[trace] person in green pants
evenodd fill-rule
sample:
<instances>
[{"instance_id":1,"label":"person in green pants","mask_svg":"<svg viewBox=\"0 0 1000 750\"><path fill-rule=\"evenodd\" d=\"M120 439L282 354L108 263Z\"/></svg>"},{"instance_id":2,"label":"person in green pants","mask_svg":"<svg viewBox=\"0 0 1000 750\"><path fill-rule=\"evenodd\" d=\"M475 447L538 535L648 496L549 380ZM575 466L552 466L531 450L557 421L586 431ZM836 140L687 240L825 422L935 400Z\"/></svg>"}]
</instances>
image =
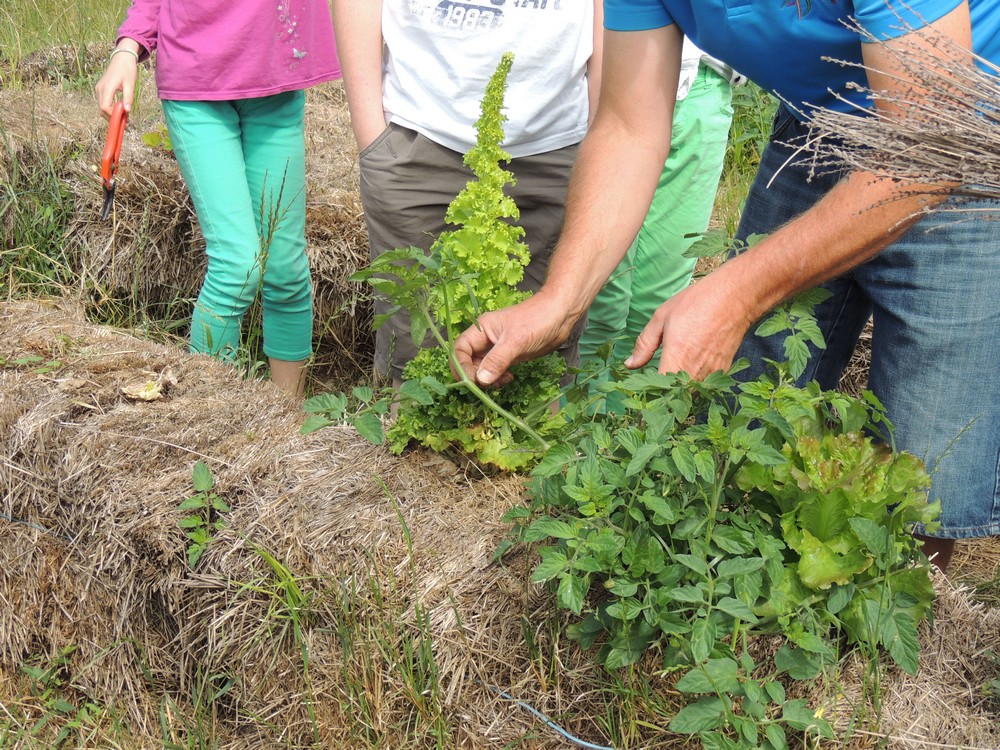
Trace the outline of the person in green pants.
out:
<instances>
[{"instance_id":1,"label":"person in green pants","mask_svg":"<svg viewBox=\"0 0 1000 750\"><path fill-rule=\"evenodd\" d=\"M156 85L178 164L189 191L205 241L207 273L192 315L190 350L235 362L241 347L244 315L259 295L262 309L263 348L274 384L295 397L303 396L307 361L312 352L312 284L306 251L305 154L305 88L341 77L328 0L246 0L236 3L223 0L133 0L95 93L100 111L108 118L120 93L126 112L132 108L140 62L156 52Z\"/></svg>"},{"instance_id":2,"label":"person in green pants","mask_svg":"<svg viewBox=\"0 0 1000 750\"><path fill-rule=\"evenodd\" d=\"M674 114L671 148L645 221L622 261L598 295L588 311L588 322L579 344L582 367L598 360L597 348L610 341L613 345L611 361L616 363L632 350L636 339L658 306L690 283L696 261L683 256L696 238L688 235L703 233L708 226L723 165L732 114L731 68L706 55L685 38L677 102ZM605 408L614 411L621 411L621 403L611 394ZM607 379L606 370L598 378Z\"/></svg>"}]
</instances>

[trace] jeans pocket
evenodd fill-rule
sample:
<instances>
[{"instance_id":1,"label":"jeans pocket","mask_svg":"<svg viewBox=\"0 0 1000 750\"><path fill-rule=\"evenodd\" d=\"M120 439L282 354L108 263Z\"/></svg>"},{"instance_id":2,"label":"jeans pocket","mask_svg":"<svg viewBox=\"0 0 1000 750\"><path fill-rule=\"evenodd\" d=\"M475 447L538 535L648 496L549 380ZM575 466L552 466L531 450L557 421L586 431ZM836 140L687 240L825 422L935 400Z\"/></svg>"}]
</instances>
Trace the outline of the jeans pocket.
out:
<instances>
[{"instance_id":1,"label":"jeans pocket","mask_svg":"<svg viewBox=\"0 0 1000 750\"><path fill-rule=\"evenodd\" d=\"M784 138L798 121L786 105L780 104L774 116L770 137L770 141L777 141Z\"/></svg>"}]
</instances>

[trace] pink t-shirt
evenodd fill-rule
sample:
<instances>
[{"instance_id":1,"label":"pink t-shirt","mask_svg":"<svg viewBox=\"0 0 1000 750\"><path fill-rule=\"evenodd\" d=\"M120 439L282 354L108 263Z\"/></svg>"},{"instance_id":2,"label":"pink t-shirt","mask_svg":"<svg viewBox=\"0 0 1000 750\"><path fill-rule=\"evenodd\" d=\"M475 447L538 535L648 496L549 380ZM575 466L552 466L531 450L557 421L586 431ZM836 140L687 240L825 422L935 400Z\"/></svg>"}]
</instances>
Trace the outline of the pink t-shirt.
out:
<instances>
[{"instance_id":1,"label":"pink t-shirt","mask_svg":"<svg viewBox=\"0 0 1000 750\"><path fill-rule=\"evenodd\" d=\"M157 50L156 79L159 98L169 100L224 100L260 97L304 88L340 76L328 0L134 0L118 35L137 41L148 52Z\"/></svg>"}]
</instances>

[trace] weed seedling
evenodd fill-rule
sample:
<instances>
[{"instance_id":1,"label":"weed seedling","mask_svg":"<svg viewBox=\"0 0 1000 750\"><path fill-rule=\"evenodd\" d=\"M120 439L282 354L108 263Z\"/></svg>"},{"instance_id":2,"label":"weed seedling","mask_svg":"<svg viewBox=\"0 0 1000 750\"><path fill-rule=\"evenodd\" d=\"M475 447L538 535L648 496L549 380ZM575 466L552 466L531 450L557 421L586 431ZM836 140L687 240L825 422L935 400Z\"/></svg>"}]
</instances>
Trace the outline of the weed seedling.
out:
<instances>
[{"instance_id":1,"label":"weed seedling","mask_svg":"<svg viewBox=\"0 0 1000 750\"><path fill-rule=\"evenodd\" d=\"M214 479L207 465L200 460L194 466L192 477L195 494L187 498L178 506L179 510L189 513L177 522L189 540L187 555L188 564L191 568L195 567L217 532L226 528L228 524L220 515L231 511L230 506L217 494L213 491Z\"/></svg>"},{"instance_id":2,"label":"weed seedling","mask_svg":"<svg viewBox=\"0 0 1000 750\"><path fill-rule=\"evenodd\" d=\"M18 742L23 739L29 747L40 747L43 740L47 748L78 747L87 746L87 739L107 721L109 712L107 708L92 701L84 694L77 704L68 700L80 691L70 674L71 658L77 650L77 645L70 645L61 650L55 657L47 661L32 659L20 665L20 670L32 680L33 701L41 715L29 728L25 726L15 737L10 735L10 729L0 733L0 747L7 747L5 737L14 741L14 747L24 747Z\"/></svg>"}]
</instances>

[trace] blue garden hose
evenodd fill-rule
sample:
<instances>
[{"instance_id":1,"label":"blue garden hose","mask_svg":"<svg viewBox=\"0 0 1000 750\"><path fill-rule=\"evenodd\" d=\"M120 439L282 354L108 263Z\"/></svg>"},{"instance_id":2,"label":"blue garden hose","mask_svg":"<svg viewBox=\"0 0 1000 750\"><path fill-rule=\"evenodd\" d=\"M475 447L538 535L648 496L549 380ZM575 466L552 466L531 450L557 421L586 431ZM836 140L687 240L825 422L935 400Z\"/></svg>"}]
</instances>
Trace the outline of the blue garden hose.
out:
<instances>
[{"instance_id":1,"label":"blue garden hose","mask_svg":"<svg viewBox=\"0 0 1000 750\"><path fill-rule=\"evenodd\" d=\"M547 726L562 736L579 746L591 750L613 750L615 749L607 746L593 744L575 737L559 726L541 712L523 701L516 699L507 693L493 686L486 685L486 687L506 699L514 703L534 715L539 719Z\"/></svg>"}]
</instances>

